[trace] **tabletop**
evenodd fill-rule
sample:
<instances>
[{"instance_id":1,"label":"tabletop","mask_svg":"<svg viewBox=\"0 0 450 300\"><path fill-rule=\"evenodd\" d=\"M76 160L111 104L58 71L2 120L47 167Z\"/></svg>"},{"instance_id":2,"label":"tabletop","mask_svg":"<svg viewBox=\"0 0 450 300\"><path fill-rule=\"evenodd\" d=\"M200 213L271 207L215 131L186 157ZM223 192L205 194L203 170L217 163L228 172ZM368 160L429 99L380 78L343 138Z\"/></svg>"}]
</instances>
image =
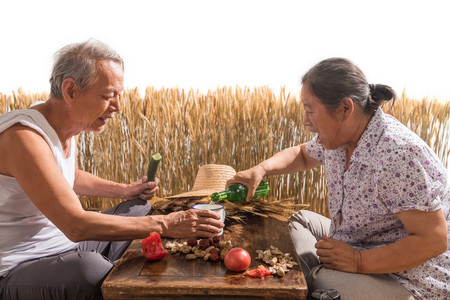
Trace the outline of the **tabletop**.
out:
<instances>
[{"instance_id":1,"label":"tabletop","mask_svg":"<svg viewBox=\"0 0 450 300\"><path fill-rule=\"evenodd\" d=\"M102 286L102 290L104 299L225 299L306 299L307 291L306 281L299 265L295 266L282 278L274 275L264 278L253 278L244 272L234 272L227 270L223 261L213 262L200 259L186 260L185 255L181 253L174 254L170 253L160 261L152 262L145 260L141 246L141 240L135 240L114 267L105 280ZM253 216L244 223L226 224L222 240L231 241L234 247L240 247L246 249L252 258L249 269L253 269L264 263L256 258L256 250L268 250L271 245L278 248L284 253L290 253L298 264L293 244L289 232L287 222L273 217L266 217ZM164 244L171 239L162 239Z\"/></svg>"}]
</instances>

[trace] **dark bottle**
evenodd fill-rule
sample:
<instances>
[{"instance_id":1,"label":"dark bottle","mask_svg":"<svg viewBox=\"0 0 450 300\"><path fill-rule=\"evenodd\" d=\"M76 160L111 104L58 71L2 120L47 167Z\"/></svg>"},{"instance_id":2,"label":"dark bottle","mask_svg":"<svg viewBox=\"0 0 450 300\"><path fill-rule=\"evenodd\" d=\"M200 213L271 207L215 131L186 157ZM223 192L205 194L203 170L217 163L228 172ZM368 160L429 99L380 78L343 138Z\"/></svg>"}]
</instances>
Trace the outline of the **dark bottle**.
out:
<instances>
[{"instance_id":1,"label":"dark bottle","mask_svg":"<svg viewBox=\"0 0 450 300\"><path fill-rule=\"evenodd\" d=\"M225 191L215 193L211 195L211 202L217 202L221 200L228 200L229 202L238 203L246 201L248 191L248 187L242 184L238 183L232 183L227 187ZM266 180L262 180L256 189L254 195L251 199L257 199L261 198L265 196L269 193L269 184Z\"/></svg>"}]
</instances>

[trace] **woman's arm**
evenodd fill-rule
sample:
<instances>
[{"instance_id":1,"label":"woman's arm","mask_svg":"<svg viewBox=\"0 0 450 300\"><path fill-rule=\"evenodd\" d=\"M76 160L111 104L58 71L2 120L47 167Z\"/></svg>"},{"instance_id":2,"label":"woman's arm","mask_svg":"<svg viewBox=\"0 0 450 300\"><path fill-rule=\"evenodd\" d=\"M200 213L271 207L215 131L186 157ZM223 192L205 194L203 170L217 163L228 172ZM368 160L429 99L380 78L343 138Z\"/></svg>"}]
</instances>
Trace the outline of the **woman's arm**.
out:
<instances>
[{"instance_id":1,"label":"woman's arm","mask_svg":"<svg viewBox=\"0 0 450 300\"><path fill-rule=\"evenodd\" d=\"M440 210L429 212L425 212L417 210L410 210L395 214L402 222L408 232L408 236L394 243L384 247L361 251L361 265L358 270L362 273L389 273L398 272L414 268L422 264L432 258L441 254L447 250L448 245L447 236L447 225L441 208Z\"/></svg>"},{"instance_id":2,"label":"woman's arm","mask_svg":"<svg viewBox=\"0 0 450 300\"><path fill-rule=\"evenodd\" d=\"M234 177L227 181L226 186L234 182L238 182L246 185L249 189L247 197L247 202L252 198L256 188L265 175L266 176L285 174L291 174L297 172L311 169L321 165L322 163L309 156L306 151L306 144L301 144L300 146L296 146L285 149L277 153L270 158L251 168L237 173Z\"/></svg>"},{"instance_id":3,"label":"woman's arm","mask_svg":"<svg viewBox=\"0 0 450 300\"><path fill-rule=\"evenodd\" d=\"M395 214L402 222L408 232L408 236L396 242L386 246L360 251L354 249L344 242L326 237L323 240L316 243L317 253L321 262L323 262L326 267L348 272L369 273L393 273L408 270L418 266L447 250L448 242L447 225L441 209L436 211L426 212L415 210L410 210Z\"/></svg>"},{"instance_id":4,"label":"woman's arm","mask_svg":"<svg viewBox=\"0 0 450 300\"><path fill-rule=\"evenodd\" d=\"M260 163L258 166L265 170L265 176L284 174L290 174L311 169L320 166L322 163L316 160L307 154L306 147L305 143L298 146L290 147L279 152L270 158Z\"/></svg>"}]
</instances>

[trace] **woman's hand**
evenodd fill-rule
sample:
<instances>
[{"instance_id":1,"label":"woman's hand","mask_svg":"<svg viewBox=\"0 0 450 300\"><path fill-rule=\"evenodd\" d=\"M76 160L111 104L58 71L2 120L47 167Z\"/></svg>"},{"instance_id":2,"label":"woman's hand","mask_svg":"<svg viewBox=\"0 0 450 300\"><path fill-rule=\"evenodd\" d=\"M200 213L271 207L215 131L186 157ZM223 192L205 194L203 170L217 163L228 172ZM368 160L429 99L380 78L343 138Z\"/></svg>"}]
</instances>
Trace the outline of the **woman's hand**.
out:
<instances>
[{"instance_id":1,"label":"woman's hand","mask_svg":"<svg viewBox=\"0 0 450 300\"><path fill-rule=\"evenodd\" d=\"M153 198L159 189L158 185L160 181L157 177L154 182L146 182L147 178L146 175L139 180L133 183L126 185L124 189L124 197L122 198L129 200L139 198L143 200L149 200Z\"/></svg>"},{"instance_id":2,"label":"woman's hand","mask_svg":"<svg viewBox=\"0 0 450 300\"><path fill-rule=\"evenodd\" d=\"M226 182L226 187L232 183L236 183L237 182L243 184L248 187L247 201L251 200L254 194L257 187L265 175L266 173L264 169L259 165L243 171L238 172L234 177L230 179Z\"/></svg>"},{"instance_id":3,"label":"woman's hand","mask_svg":"<svg viewBox=\"0 0 450 300\"><path fill-rule=\"evenodd\" d=\"M174 212L164 216L162 216L164 225L162 235L166 237L178 238L207 237L212 237L218 234L224 226L224 223L220 221L221 217L220 215L210 210L205 210L189 209L191 210Z\"/></svg>"},{"instance_id":4,"label":"woman's hand","mask_svg":"<svg viewBox=\"0 0 450 300\"><path fill-rule=\"evenodd\" d=\"M317 249L316 253L319 257L319 259L323 264L324 266L328 268L346 272L357 273L359 272L361 263L361 253L353 248L345 242L327 237L328 236L324 235L322 240L318 241L315 245L316 249Z\"/></svg>"}]
</instances>

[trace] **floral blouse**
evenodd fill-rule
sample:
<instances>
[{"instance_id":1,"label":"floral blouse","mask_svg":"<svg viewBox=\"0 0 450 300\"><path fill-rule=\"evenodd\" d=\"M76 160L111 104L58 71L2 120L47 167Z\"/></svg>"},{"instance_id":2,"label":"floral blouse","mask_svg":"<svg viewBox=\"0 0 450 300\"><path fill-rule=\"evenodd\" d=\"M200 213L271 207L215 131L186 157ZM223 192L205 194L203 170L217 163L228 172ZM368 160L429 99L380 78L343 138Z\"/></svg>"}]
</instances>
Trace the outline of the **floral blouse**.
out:
<instances>
[{"instance_id":1,"label":"floral blouse","mask_svg":"<svg viewBox=\"0 0 450 300\"><path fill-rule=\"evenodd\" d=\"M335 150L326 150L314 139L308 142L306 149L310 156L324 163L327 181L329 209L331 218L330 237L346 242L358 250L369 249L388 245L408 236L402 222L393 214L409 210L433 211L442 209L447 222L450 242L450 187L447 181L447 171L436 155L423 140L393 117L378 109L365 130L350 160L350 166L346 171L346 147L342 146ZM424 299L450 299L450 251L448 247L446 252L413 269L401 272L388 274L411 292L414 296Z\"/></svg>"}]
</instances>

